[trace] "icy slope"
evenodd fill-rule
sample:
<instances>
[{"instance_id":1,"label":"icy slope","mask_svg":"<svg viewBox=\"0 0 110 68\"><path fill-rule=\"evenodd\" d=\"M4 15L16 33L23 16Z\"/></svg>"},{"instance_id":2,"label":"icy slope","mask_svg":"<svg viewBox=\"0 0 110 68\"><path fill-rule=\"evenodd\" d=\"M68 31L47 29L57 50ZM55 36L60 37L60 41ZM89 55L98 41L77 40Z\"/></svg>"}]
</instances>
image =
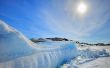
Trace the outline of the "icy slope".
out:
<instances>
[{"instance_id":1,"label":"icy slope","mask_svg":"<svg viewBox=\"0 0 110 68\"><path fill-rule=\"evenodd\" d=\"M27 55L33 53L34 50L31 45L32 43L25 37L19 32L17 31L13 28L9 26L2 21L0 21L0 62L9 60L15 58L25 55Z\"/></svg>"},{"instance_id":2,"label":"icy slope","mask_svg":"<svg viewBox=\"0 0 110 68\"><path fill-rule=\"evenodd\" d=\"M69 42L62 45L63 46L57 45L49 47L51 46L45 46L45 45L43 46L36 44L33 43L29 40L23 35L19 32L13 28L9 26L2 21L0 21L0 68L55 68L67 61L68 61L72 58L76 57L77 55L77 50L73 42Z\"/></svg>"}]
</instances>

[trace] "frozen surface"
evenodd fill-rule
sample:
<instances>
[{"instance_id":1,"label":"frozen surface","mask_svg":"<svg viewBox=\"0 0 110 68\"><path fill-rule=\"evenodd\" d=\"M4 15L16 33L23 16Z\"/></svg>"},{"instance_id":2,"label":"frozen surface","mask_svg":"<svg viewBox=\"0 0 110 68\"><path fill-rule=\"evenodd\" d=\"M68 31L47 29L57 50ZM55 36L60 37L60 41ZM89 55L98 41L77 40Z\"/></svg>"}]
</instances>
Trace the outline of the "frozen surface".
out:
<instances>
[{"instance_id":1,"label":"frozen surface","mask_svg":"<svg viewBox=\"0 0 110 68\"><path fill-rule=\"evenodd\" d=\"M50 44L42 43L44 44L37 44L33 43L29 40L22 34L18 31L6 24L2 21L0 21L0 68L54 68L59 67L59 65L63 64L68 61L69 61L74 58L78 55L76 46L75 45L73 42L60 42L60 44L55 42L55 44L53 41L52 45Z\"/></svg>"},{"instance_id":2,"label":"frozen surface","mask_svg":"<svg viewBox=\"0 0 110 68\"><path fill-rule=\"evenodd\" d=\"M69 62L65 64L64 64L59 68L106 68L110 67L110 46L82 46L84 47L79 47L78 50L79 55L74 59L73 59Z\"/></svg>"},{"instance_id":3,"label":"frozen surface","mask_svg":"<svg viewBox=\"0 0 110 68\"><path fill-rule=\"evenodd\" d=\"M78 65L78 68L109 68L110 66L110 57L101 57L103 58L99 58L93 61L83 64L82 63L79 67Z\"/></svg>"},{"instance_id":4,"label":"frozen surface","mask_svg":"<svg viewBox=\"0 0 110 68\"><path fill-rule=\"evenodd\" d=\"M50 41L39 43L34 43L29 40L21 33L15 29L6 24L2 21L0 21L0 68L60 68L58 67L63 68L109 68L110 66L110 46L82 46L82 47L77 45L77 48L76 45L71 41L60 41L58 42L54 41Z\"/></svg>"}]
</instances>

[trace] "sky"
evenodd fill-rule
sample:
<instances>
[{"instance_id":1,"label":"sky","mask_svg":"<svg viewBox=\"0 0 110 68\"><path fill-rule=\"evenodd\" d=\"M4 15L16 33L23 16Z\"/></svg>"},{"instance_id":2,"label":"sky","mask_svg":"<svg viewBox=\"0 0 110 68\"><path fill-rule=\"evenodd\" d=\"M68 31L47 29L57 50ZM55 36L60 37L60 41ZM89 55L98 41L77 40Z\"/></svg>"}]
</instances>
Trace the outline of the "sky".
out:
<instances>
[{"instance_id":1,"label":"sky","mask_svg":"<svg viewBox=\"0 0 110 68\"><path fill-rule=\"evenodd\" d=\"M82 41L87 42L110 42L110 0L0 0L0 20L2 20L6 22L6 23L20 31L26 36L29 38L33 38L50 37L63 37L68 38L74 40ZM77 9L77 5L82 2L86 5L87 9L87 10L84 14L78 13Z\"/></svg>"}]
</instances>

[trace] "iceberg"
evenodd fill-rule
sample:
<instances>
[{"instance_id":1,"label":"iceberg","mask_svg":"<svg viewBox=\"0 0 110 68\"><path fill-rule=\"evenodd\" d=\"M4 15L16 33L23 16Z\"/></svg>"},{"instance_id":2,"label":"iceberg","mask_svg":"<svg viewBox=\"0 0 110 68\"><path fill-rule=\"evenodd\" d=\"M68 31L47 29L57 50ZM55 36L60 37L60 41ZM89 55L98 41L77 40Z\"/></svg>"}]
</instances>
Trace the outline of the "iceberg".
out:
<instances>
[{"instance_id":1,"label":"iceberg","mask_svg":"<svg viewBox=\"0 0 110 68\"><path fill-rule=\"evenodd\" d=\"M45 47L45 44L41 45L37 44L32 42L21 33L15 29L4 22L2 21L0 21L0 68L56 68L60 66L62 64L66 62L71 60L71 59L76 57L78 53L77 54L77 49L74 43L69 41L62 45L61 44L59 45L48 46L46 45Z\"/></svg>"}]
</instances>

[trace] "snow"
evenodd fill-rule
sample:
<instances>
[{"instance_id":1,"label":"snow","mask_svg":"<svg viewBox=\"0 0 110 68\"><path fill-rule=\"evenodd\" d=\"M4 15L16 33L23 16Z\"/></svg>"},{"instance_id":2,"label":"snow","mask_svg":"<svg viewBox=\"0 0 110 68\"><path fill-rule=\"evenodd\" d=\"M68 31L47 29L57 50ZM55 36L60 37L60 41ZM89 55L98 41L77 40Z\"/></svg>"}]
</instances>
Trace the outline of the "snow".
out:
<instances>
[{"instance_id":1,"label":"snow","mask_svg":"<svg viewBox=\"0 0 110 68\"><path fill-rule=\"evenodd\" d=\"M93 61L83 64L82 64L77 68L109 68L110 66L110 57L101 57L103 58L99 58Z\"/></svg>"},{"instance_id":2,"label":"snow","mask_svg":"<svg viewBox=\"0 0 110 68\"><path fill-rule=\"evenodd\" d=\"M86 63L81 64L76 68L106 68L110 67L110 46L91 46L90 49L93 50L93 49L97 50L97 53L99 51L100 52L104 55L102 57L99 53L99 57L96 59Z\"/></svg>"},{"instance_id":3,"label":"snow","mask_svg":"<svg viewBox=\"0 0 110 68\"><path fill-rule=\"evenodd\" d=\"M59 43L60 42L52 42L53 44L51 46L43 44L39 45L41 44L36 44L32 42L21 33L12 27L8 25L2 21L0 21L0 68L54 68L58 67L62 64L63 64L68 61L69 61L74 58L78 55L76 46L75 45L73 42L67 42L65 43L64 41Z\"/></svg>"},{"instance_id":4,"label":"snow","mask_svg":"<svg viewBox=\"0 0 110 68\"><path fill-rule=\"evenodd\" d=\"M73 59L69 62L65 64L64 64L59 68L108 68L110 65L110 60L109 62L110 58L110 46L82 46L84 47L79 47L78 50L79 55L74 59Z\"/></svg>"}]
</instances>

